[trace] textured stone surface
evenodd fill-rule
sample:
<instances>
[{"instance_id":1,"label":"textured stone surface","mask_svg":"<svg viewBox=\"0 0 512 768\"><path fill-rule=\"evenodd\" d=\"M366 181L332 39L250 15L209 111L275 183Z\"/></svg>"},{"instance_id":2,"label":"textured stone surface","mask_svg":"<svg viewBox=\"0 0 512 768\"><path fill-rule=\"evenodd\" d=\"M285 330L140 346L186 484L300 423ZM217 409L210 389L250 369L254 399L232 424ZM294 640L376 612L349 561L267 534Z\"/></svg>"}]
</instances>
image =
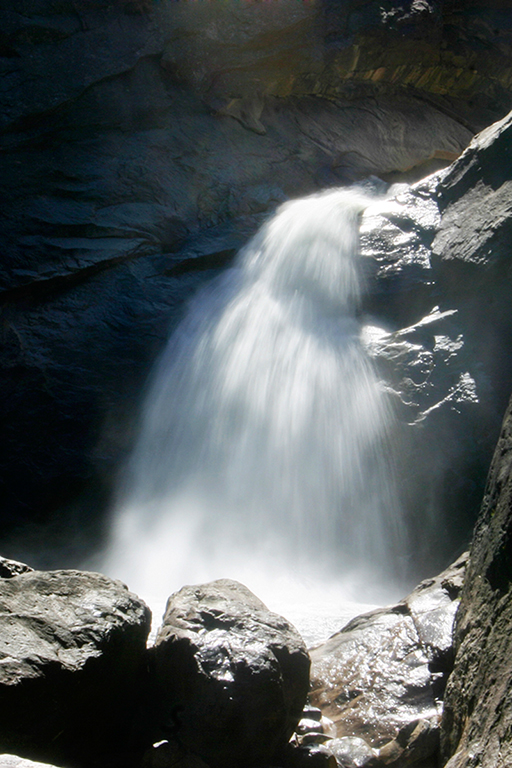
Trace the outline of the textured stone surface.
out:
<instances>
[{"instance_id":1,"label":"textured stone surface","mask_svg":"<svg viewBox=\"0 0 512 768\"><path fill-rule=\"evenodd\" d=\"M461 557L454 565L436 577L421 583L409 596L395 606L379 609L356 618L324 644L311 651L312 666L310 700L335 724L338 738L353 737L361 738L374 748L384 748L383 761L386 754L384 747L408 729L402 748L410 741L412 723L416 729L419 721L428 721L428 730L435 734L430 739L430 759L435 758L438 741L442 697L447 677L452 667L452 627L464 571L465 557Z\"/></svg>"},{"instance_id":2,"label":"textured stone surface","mask_svg":"<svg viewBox=\"0 0 512 768\"><path fill-rule=\"evenodd\" d=\"M385 378L394 409L402 425L398 431L402 501L409 513L411 545L415 563L435 561L439 568L467 543L468 532L476 519L487 472L512 384L512 358L510 354L511 284L509 253L511 218L509 149L511 117L507 117L476 136L462 156L448 169L410 187L398 188L396 198L369 207L362 221L362 254L367 258L369 291L364 310L367 314L369 348ZM424 512L418 516L418 498Z\"/></svg>"},{"instance_id":3,"label":"textured stone surface","mask_svg":"<svg viewBox=\"0 0 512 768\"><path fill-rule=\"evenodd\" d=\"M26 572L34 570L29 566L19 562L0 557L0 578L12 578Z\"/></svg>"},{"instance_id":4,"label":"textured stone surface","mask_svg":"<svg viewBox=\"0 0 512 768\"><path fill-rule=\"evenodd\" d=\"M174 737L213 768L243 764L259 766L271 761L272 757L285 747L301 716L308 689L309 658L304 643L294 628L283 618L268 611L262 602L238 582L219 580L208 584L184 587L169 599L165 615L154 646L152 672L155 685L154 693L156 738Z\"/></svg>"},{"instance_id":5,"label":"textured stone surface","mask_svg":"<svg viewBox=\"0 0 512 768\"><path fill-rule=\"evenodd\" d=\"M473 320L475 327L482 326L484 347L490 343L491 332L499 343L506 333L503 327L506 322L504 314L507 310L509 246L511 232L512 198L512 174L510 161L512 150L512 113L476 136L467 149L442 177L438 190L442 218L432 246L434 268L443 287L443 293L464 302L465 317L475 313ZM482 291L489 289L492 284L493 290L492 302L481 302Z\"/></svg>"},{"instance_id":6,"label":"textured stone surface","mask_svg":"<svg viewBox=\"0 0 512 768\"><path fill-rule=\"evenodd\" d=\"M455 666L447 686L442 726L442 752L447 768L504 768L512 763L512 710L510 698L510 688L512 676L512 642L511 637L512 615L511 587L512 583L512 504L512 403L507 411L491 467L481 511L475 531L466 578L457 615L455 636L456 650Z\"/></svg>"},{"instance_id":7,"label":"textured stone surface","mask_svg":"<svg viewBox=\"0 0 512 768\"><path fill-rule=\"evenodd\" d=\"M138 757L133 725L141 690L146 638L149 630L150 616L148 608L122 584L99 574L75 571L33 572L0 581L0 749L30 758L80 766L96 762L129 764Z\"/></svg>"},{"instance_id":8,"label":"textured stone surface","mask_svg":"<svg viewBox=\"0 0 512 768\"><path fill-rule=\"evenodd\" d=\"M343 766L343 768L364 768L364 766L375 766L378 750L372 748L362 739L352 736L333 739L326 743L324 748L326 752L330 752L335 758L338 766Z\"/></svg>"},{"instance_id":9,"label":"textured stone surface","mask_svg":"<svg viewBox=\"0 0 512 768\"><path fill-rule=\"evenodd\" d=\"M368 271L368 293L363 306L366 344L386 384L391 407L396 416L394 440L400 476L399 492L406 518L409 549L415 556L402 564L405 572L422 575L434 566L440 568L467 544L468 531L475 520L495 437L499 430L499 421L490 406L502 386L501 379L483 371L482 359L474 357L467 339L467 318L461 317L460 304L451 296L441 299L442 284L434 272L431 245L441 221L437 191L442 172L412 186L400 186L395 197L370 206L364 214L361 229L361 252Z\"/></svg>"}]
</instances>

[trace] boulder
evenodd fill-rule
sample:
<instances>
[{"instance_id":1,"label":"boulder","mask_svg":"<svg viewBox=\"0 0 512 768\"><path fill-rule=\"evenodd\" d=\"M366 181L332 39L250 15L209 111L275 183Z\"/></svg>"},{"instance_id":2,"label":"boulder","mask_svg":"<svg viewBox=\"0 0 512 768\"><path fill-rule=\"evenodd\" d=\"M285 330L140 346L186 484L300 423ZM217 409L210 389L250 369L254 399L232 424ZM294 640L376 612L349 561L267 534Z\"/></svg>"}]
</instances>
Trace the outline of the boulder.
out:
<instances>
[{"instance_id":1,"label":"boulder","mask_svg":"<svg viewBox=\"0 0 512 768\"><path fill-rule=\"evenodd\" d=\"M326 753L330 753L335 757L337 765L343 768L363 768L366 766L371 766L375 767L378 750L371 748L364 740L357 737L344 737L332 739L328 742L324 748Z\"/></svg>"},{"instance_id":2,"label":"boulder","mask_svg":"<svg viewBox=\"0 0 512 768\"><path fill-rule=\"evenodd\" d=\"M29 758L71 766L110 765L131 765L137 758L138 745L134 733L135 717L142 692L146 640L150 622L150 610L121 583L98 574L78 571L33 572L0 580L0 750Z\"/></svg>"},{"instance_id":3,"label":"boulder","mask_svg":"<svg viewBox=\"0 0 512 768\"><path fill-rule=\"evenodd\" d=\"M445 683L453 664L452 647L452 627L463 577L466 559L465 555L437 577L424 581L407 597L396 605L375 610L354 619L325 643L310 651L312 663L310 700L334 723L337 738L332 750L352 748L366 760L376 759L375 749L379 749L379 765L398 760L407 748L410 754L436 761L439 736L439 725ZM359 743L361 739L368 745L368 749ZM329 749L328 740L323 747Z\"/></svg>"},{"instance_id":4,"label":"boulder","mask_svg":"<svg viewBox=\"0 0 512 768\"><path fill-rule=\"evenodd\" d=\"M401 728L395 739L387 743L377 751L377 759L371 764L371 768L408 768L413 765L417 768L438 768L439 762L439 721L420 719Z\"/></svg>"},{"instance_id":5,"label":"boulder","mask_svg":"<svg viewBox=\"0 0 512 768\"><path fill-rule=\"evenodd\" d=\"M287 744L301 716L308 689L309 658L303 642L295 629L283 618L273 613L241 583L223 579L202 585L185 587L169 598L163 622L152 650L153 708L156 729L155 739L175 739L213 768L227 768L242 765L260 766L269 763Z\"/></svg>"},{"instance_id":6,"label":"boulder","mask_svg":"<svg viewBox=\"0 0 512 768\"><path fill-rule=\"evenodd\" d=\"M456 620L455 641L455 665L447 685L442 723L442 756L447 768L469 768L474 765L489 768L512 765L512 703L510 697L512 673L512 400L507 410L489 474L481 510L475 530L466 577Z\"/></svg>"}]
</instances>

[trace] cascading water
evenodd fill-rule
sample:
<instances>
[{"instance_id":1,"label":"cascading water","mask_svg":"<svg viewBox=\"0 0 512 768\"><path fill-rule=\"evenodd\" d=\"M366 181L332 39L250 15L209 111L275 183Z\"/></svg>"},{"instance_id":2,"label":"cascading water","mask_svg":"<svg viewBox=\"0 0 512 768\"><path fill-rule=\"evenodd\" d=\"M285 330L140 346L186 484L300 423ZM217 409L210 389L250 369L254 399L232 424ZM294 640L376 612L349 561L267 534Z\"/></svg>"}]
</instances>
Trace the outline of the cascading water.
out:
<instances>
[{"instance_id":1,"label":"cascading water","mask_svg":"<svg viewBox=\"0 0 512 768\"><path fill-rule=\"evenodd\" d=\"M144 407L141 430L113 522L107 569L144 594L166 595L186 583L225 576L239 578L267 599L254 573L264 574L273 584L284 574L299 574L302 579L342 579L357 570L387 574L400 546L400 522L390 476L387 439L389 419L385 398L363 344L356 314L361 288L358 253L358 220L368 202L358 190L335 190L285 204L240 253L235 264L195 298L160 361Z\"/></svg>"}]
</instances>

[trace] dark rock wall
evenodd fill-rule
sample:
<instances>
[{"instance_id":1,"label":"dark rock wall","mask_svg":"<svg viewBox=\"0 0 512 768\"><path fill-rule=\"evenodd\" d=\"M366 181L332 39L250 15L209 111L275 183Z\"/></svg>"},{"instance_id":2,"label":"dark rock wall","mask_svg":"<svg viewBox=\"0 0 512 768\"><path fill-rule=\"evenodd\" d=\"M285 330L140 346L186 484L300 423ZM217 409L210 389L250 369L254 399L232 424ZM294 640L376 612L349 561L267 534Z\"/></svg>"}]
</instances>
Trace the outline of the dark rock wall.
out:
<instances>
[{"instance_id":1,"label":"dark rock wall","mask_svg":"<svg viewBox=\"0 0 512 768\"><path fill-rule=\"evenodd\" d=\"M467 574L457 615L455 639L456 649L455 669L448 681L442 725L442 747L447 768L493 768L510 765L512 760L512 710L510 696L512 673L512 646L510 628L512 624L512 602L511 598L512 572L512 403L506 413L502 431L491 467L480 516L475 532Z\"/></svg>"},{"instance_id":2,"label":"dark rock wall","mask_svg":"<svg viewBox=\"0 0 512 768\"><path fill-rule=\"evenodd\" d=\"M221 268L280 200L375 173L383 176L454 159L469 141L472 132L509 109L511 14L504 4L482 7L430 2L393 4L275 1L270 12L266 3L107 2L103 0L6 1L0 11L0 253L0 299L2 310L0 488L4 534L22 527L26 547L39 549L40 565L51 563L51 532L68 547L71 563L87 538L101 535L101 515L118 465L131 443L138 400L149 370L191 292ZM12 554L23 555L19 544L12 544ZM47 525L43 543L38 526Z\"/></svg>"}]
</instances>

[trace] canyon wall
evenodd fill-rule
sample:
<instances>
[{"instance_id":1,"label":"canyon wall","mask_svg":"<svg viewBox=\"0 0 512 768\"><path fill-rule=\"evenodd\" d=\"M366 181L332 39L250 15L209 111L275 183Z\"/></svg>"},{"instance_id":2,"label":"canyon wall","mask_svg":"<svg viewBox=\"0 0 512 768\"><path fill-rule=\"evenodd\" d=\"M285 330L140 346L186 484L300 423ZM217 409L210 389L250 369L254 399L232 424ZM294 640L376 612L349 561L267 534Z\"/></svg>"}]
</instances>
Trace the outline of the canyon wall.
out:
<instances>
[{"instance_id":1,"label":"canyon wall","mask_svg":"<svg viewBox=\"0 0 512 768\"><path fill-rule=\"evenodd\" d=\"M152 364L195 289L219 270L282 200L375 174L385 179L416 178L456 158L479 128L504 115L512 105L509 89L512 25L508 3L406 2L392 3L277 0L271 3L208 3L83 0L5 2L0 13L1 124L0 133L2 353L0 359L3 438L0 448L3 532L9 539L6 552L23 557L23 547L39 550L40 566L51 563L56 542L71 564L86 542L101 537L103 514L116 472L131 445L140 395Z\"/></svg>"}]
</instances>

